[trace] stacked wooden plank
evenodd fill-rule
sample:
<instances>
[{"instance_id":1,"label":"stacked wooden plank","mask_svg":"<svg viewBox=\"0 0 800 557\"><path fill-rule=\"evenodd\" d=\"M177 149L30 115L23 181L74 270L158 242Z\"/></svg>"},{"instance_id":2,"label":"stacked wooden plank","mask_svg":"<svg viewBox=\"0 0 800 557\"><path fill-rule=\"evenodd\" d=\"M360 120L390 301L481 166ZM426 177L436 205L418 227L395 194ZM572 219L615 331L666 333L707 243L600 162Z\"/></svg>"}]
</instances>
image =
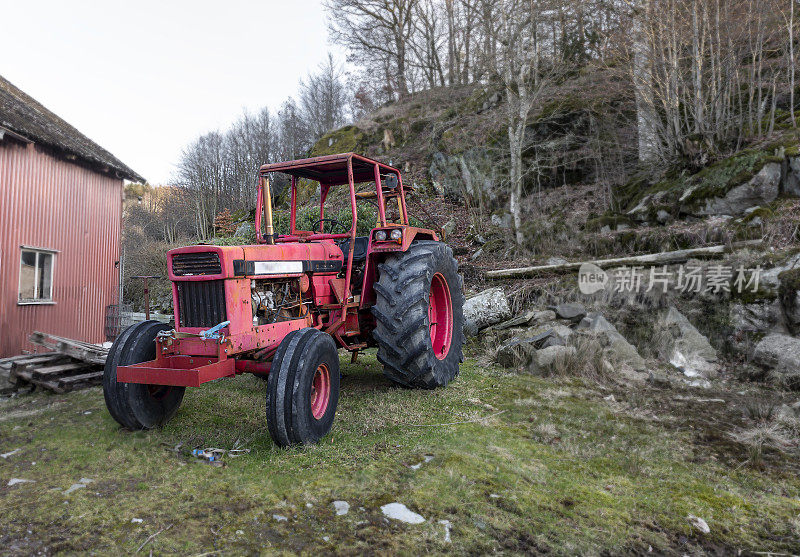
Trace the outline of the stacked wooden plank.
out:
<instances>
[{"instance_id":1,"label":"stacked wooden plank","mask_svg":"<svg viewBox=\"0 0 800 557\"><path fill-rule=\"evenodd\" d=\"M108 353L108 349L97 345L75 340L44 333L37 331L29 336L29 341L55 352L63 354L84 362L103 365L104 364Z\"/></svg>"},{"instance_id":2,"label":"stacked wooden plank","mask_svg":"<svg viewBox=\"0 0 800 557\"><path fill-rule=\"evenodd\" d=\"M31 334L28 340L49 350L45 352L12 357L0 361L0 375L6 368L11 386L18 388L29 386L36 386L60 393L99 384L102 379L104 365L108 350L102 347L84 342L39 332Z\"/></svg>"}]
</instances>

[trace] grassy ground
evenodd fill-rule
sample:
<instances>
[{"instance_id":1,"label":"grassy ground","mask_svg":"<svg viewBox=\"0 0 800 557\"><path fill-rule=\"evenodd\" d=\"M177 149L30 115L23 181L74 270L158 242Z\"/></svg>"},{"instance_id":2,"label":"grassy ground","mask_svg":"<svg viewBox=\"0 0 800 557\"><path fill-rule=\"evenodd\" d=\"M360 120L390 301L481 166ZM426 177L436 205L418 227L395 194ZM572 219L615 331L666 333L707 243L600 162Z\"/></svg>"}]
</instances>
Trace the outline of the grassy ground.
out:
<instances>
[{"instance_id":1,"label":"grassy ground","mask_svg":"<svg viewBox=\"0 0 800 557\"><path fill-rule=\"evenodd\" d=\"M0 404L0 453L21 449L0 462L0 553L67 552L132 553L157 532L141 551L157 554L330 553L549 552L575 554L661 552L673 553L726 552L734 550L792 552L800 550L800 481L796 462L768 454L758 468L744 463L748 456L715 430L736 420L736 413L710 415L725 404L697 401L697 393L649 388L614 392L592 385L512 374L466 361L459 379L446 389L429 392L393 388L380 373L373 354L350 366L343 357L343 392L333 433L316 447L280 451L272 446L264 421L264 382L252 376L223 381L188 392L178 416L162 430L134 433L120 430L106 412L100 388L67 395L27 394ZM188 454L195 447L232 448L237 443L252 451L217 468L202 463ZM379 506L397 501L426 517L425 524L407 525L384 519ZM706 519L711 531L704 535L689 524L688 513ZM340 499L350 502L349 514L337 517L331 501ZM95 481L68 495L63 491L84 477ZM449 543L441 519L453 524ZM36 480L7 487L10 478ZM704 409L692 421L693 407ZM434 458L415 469L427 454Z\"/></svg>"}]
</instances>

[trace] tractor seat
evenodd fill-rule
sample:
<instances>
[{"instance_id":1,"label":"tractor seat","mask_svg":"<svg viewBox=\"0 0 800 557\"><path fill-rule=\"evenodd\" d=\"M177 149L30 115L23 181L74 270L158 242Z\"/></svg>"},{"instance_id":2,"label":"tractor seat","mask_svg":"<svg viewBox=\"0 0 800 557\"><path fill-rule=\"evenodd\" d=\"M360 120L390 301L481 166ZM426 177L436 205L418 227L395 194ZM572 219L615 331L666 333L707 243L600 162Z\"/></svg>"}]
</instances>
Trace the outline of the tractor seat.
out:
<instances>
[{"instance_id":1,"label":"tractor seat","mask_svg":"<svg viewBox=\"0 0 800 557\"><path fill-rule=\"evenodd\" d=\"M353 261L357 262L366 260L369 242L369 236L355 236L355 244L353 256ZM343 253L346 261L350 247L350 239L348 238L337 242L338 247L339 246Z\"/></svg>"}]
</instances>

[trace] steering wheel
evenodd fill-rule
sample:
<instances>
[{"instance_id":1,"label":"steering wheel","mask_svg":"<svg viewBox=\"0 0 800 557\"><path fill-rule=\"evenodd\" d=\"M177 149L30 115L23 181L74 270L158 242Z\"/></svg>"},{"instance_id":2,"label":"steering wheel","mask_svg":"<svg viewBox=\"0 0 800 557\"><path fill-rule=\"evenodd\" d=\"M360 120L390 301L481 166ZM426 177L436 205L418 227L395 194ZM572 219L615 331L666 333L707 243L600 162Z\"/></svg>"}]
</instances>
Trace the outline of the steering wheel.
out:
<instances>
[{"instance_id":1,"label":"steering wheel","mask_svg":"<svg viewBox=\"0 0 800 557\"><path fill-rule=\"evenodd\" d=\"M331 225L330 227L331 229L329 233L331 234L335 233L334 230L337 227L341 228L341 233L347 233L349 230L344 224L336 219L332 218L322 218L314 222L311 227L312 231L316 232L317 229L320 224L328 221ZM323 226L323 234L324 232L324 224Z\"/></svg>"}]
</instances>

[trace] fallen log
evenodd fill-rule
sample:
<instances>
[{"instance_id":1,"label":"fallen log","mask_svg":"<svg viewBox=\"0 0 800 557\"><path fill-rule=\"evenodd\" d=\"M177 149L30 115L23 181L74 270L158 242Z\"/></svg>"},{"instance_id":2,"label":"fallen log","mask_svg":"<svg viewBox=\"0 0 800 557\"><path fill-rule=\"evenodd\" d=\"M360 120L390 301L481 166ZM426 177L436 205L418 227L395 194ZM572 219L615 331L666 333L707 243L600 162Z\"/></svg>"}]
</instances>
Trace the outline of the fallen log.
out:
<instances>
[{"instance_id":1,"label":"fallen log","mask_svg":"<svg viewBox=\"0 0 800 557\"><path fill-rule=\"evenodd\" d=\"M487 271L485 277L491 279L524 278L544 274L553 274L579 270L583 264L592 264L602 268L607 267L629 265L639 265L648 266L680 263L696 257L711 257L736 249L760 245L763 240L748 240L750 241L735 242L729 245L718 245L644 255L557 264L525 267Z\"/></svg>"}]
</instances>

